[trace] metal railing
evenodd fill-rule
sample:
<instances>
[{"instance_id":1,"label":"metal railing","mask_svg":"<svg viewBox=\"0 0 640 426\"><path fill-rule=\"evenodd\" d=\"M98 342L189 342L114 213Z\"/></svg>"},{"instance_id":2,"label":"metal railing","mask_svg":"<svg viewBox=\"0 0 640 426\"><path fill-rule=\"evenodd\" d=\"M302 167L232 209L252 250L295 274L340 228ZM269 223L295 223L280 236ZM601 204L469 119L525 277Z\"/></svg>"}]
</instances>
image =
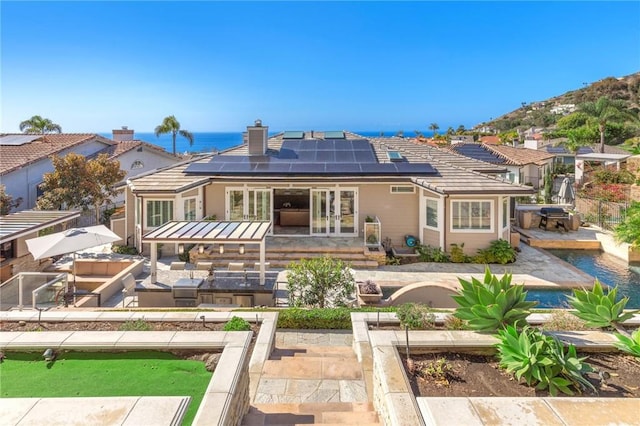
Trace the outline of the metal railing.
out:
<instances>
[{"instance_id":1,"label":"metal railing","mask_svg":"<svg viewBox=\"0 0 640 426\"><path fill-rule=\"evenodd\" d=\"M625 212L629 205L627 202L620 203L584 198L576 198L576 209L581 215L583 220L598 226L603 229L611 230L624 221L626 216Z\"/></svg>"}]
</instances>

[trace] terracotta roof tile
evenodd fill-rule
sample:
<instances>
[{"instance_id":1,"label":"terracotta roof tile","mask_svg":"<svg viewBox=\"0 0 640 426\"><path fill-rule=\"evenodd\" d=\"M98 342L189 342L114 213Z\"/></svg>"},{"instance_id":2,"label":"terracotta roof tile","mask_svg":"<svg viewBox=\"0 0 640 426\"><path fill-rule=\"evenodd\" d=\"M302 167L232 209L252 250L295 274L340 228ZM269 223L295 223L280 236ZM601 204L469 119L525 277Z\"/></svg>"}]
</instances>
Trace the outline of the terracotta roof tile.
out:
<instances>
[{"instance_id":1,"label":"terracotta roof tile","mask_svg":"<svg viewBox=\"0 0 640 426\"><path fill-rule=\"evenodd\" d=\"M62 134L46 134L31 142L20 145L0 145L0 175L4 175L27 165L41 160L70 148L91 140L96 140L109 146L116 143L97 134L80 134L64 133ZM8 134L2 134L1 137Z\"/></svg>"},{"instance_id":2,"label":"terracotta roof tile","mask_svg":"<svg viewBox=\"0 0 640 426\"><path fill-rule=\"evenodd\" d=\"M547 153L546 151L529 149L527 148L517 148L506 145L485 145L484 146L501 157L515 165L524 165L531 164L542 165L555 156L554 154Z\"/></svg>"}]
</instances>

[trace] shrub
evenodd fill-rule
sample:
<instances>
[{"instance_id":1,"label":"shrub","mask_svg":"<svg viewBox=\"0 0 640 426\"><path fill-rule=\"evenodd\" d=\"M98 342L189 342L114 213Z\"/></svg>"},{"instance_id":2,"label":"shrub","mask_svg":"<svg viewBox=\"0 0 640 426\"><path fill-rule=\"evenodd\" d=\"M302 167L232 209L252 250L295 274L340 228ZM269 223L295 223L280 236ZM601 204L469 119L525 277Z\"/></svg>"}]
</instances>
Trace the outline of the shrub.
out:
<instances>
[{"instance_id":1,"label":"shrub","mask_svg":"<svg viewBox=\"0 0 640 426\"><path fill-rule=\"evenodd\" d=\"M565 310L554 310L551 315L550 319L543 324L542 327L545 331L555 331L574 330L572 331L585 330L588 328L583 320L580 319Z\"/></svg>"},{"instance_id":2,"label":"shrub","mask_svg":"<svg viewBox=\"0 0 640 426\"><path fill-rule=\"evenodd\" d=\"M136 248L135 247L131 247L124 245L112 245L111 249L113 253L131 255L135 255L139 254Z\"/></svg>"},{"instance_id":3,"label":"shrub","mask_svg":"<svg viewBox=\"0 0 640 426\"><path fill-rule=\"evenodd\" d=\"M456 296L452 296L459 306L454 314L457 318L468 321L470 328L477 330L495 330L504 326L514 324L518 321L525 320L529 313L529 309L535 306L537 302L525 302L527 292L524 291L524 285L511 285L512 274L506 274L500 279L493 275L487 266L483 283L474 277L469 281L458 278L462 288Z\"/></svg>"},{"instance_id":4,"label":"shrub","mask_svg":"<svg viewBox=\"0 0 640 426\"><path fill-rule=\"evenodd\" d=\"M396 315L403 327L411 329L420 329L433 328L435 325L435 315L430 310L429 306L412 303L406 303L397 307Z\"/></svg>"},{"instance_id":5,"label":"shrub","mask_svg":"<svg viewBox=\"0 0 640 426\"><path fill-rule=\"evenodd\" d=\"M632 355L636 357L640 357L640 329L638 329L630 335L632 336L626 336L622 334L618 333L614 333L619 342L613 343L617 348Z\"/></svg>"},{"instance_id":6,"label":"shrub","mask_svg":"<svg viewBox=\"0 0 640 426\"><path fill-rule=\"evenodd\" d=\"M427 245L419 245L415 248L418 254L418 258L420 262L428 262L445 263L449 262L449 256L439 247L434 247Z\"/></svg>"},{"instance_id":7,"label":"shrub","mask_svg":"<svg viewBox=\"0 0 640 426\"><path fill-rule=\"evenodd\" d=\"M249 322L242 318L237 316L233 316L228 322L226 322L223 328L224 331L251 331L251 326Z\"/></svg>"},{"instance_id":8,"label":"shrub","mask_svg":"<svg viewBox=\"0 0 640 426\"><path fill-rule=\"evenodd\" d=\"M636 247L640 247L640 201L632 201L630 205L625 210L625 214L624 221L617 225L614 230L616 238L619 242L624 242L629 243ZM640 185L640 177L639 179L638 185Z\"/></svg>"},{"instance_id":9,"label":"shrub","mask_svg":"<svg viewBox=\"0 0 640 426\"><path fill-rule=\"evenodd\" d=\"M600 282L596 279L592 290L573 290L573 296L567 296L570 304L577 312L572 311L572 314L585 321L587 327L597 327L601 328L618 325L624 321L630 319L636 311L628 312L624 313L623 311L629 299L626 296L616 302L617 294L617 286L614 288L605 292Z\"/></svg>"},{"instance_id":10,"label":"shrub","mask_svg":"<svg viewBox=\"0 0 640 426\"><path fill-rule=\"evenodd\" d=\"M501 239L491 241L489 248L478 250L477 255L475 259L477 263L491 264L494 263L502 264L511 263L516 260L516 250L510 245L508 241Z\"/></svg>"},{"instance_id":11,"label":"shrub","mask_svg":"<svg viewBox=\"0 0 640 426\"><path fill-rule=\"evenodd\" d=\"M448 315L445 319L444 323L444 327L448 330L464 330L468 328L468 327L465 321L452 315Z\"/></svg>"},{"instance_id":12,"label":"shrub","mask_svg":"<svg viewBox=\"0 0 640 426\"><path fill-rule=\"evenodd\" d=\"M141 318L133 321L127 321L120 325L118 329L120 331L148 331L152 330L152 326L147 322Z\"/></svg>"},{"instance_id":13,"label":"shrub","mask_svg":"<svg viewBox=\"0 0 640 426\"><path fill-rule=\"evenodd\" d=\"M556 396L558 391L570 395L574 394L572 387L579 391L581 387L588 388L595 391L594 387L583 375L594 370L583 360L587 359L577 357L575 346L571 345L565 348L560 341L526 325L520 334L514 326L508 326L497 333L500 341L497 345L499 362L501 367L514 374L518 380L524 379L527 384L541 390L548 389L552 396Z\"/></svg>"},{"instance_id":14,"label":"shrub","mask_svg":"<svg viewBox=\"0 0 640 426\"><path fill-rule=\"evenodd\" d=\"M351 310L347 308L304 309L296 308L281 310L278 317L277 328L296 329L345 329L349 330L352 328L351 319Z\"/></svg>"},{"instance_id":15,"label":"shrub","mask_svg":"<svg viewBox=\"0 0 640 426\"><path fill-rule=\"evenodd\" d=\"M291 263L288 267L289 271L287 275L290 306L301 307L332 307L345 306L353 297L355 286L355 280L348 266L342 260L329 257L302 259L298 262Z\"/></svg>"},{"instance_id":16,"label":"shrub","mask_svg":"<svg viewBox=\"0 0 640 426\"><path fill-rule=\"evenodd\" d=\"M190 261L190 252L196 244L189 244L184 246L184 252L178 254L178 258L180 261L189 263Z\"/></svg>"},{"instance_id":17,"label":"shrub","mask_svg":"<svg viewBox=\"0 0 640 426\"><path fill-rule=\"evenodd\" d=\"M450 250L450 261L453 263L467 263L471 262L472 258L464 253L464 243L460 244L460 245L453 243Z\"/></svg>"}]
</instances>

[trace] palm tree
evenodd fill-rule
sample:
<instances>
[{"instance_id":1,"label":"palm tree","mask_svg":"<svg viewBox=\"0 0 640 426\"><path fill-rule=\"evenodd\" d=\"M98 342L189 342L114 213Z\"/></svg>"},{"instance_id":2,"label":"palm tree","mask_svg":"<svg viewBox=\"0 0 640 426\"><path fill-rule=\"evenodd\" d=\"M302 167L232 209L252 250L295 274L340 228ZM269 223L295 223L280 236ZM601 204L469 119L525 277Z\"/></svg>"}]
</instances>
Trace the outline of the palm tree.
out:
<instances>
[{"instance_id":1,"label":"palm tree","mask_svg":"<svg viewBox=\"0 0 640 426\"><path fill-rule=\"evenodd\" d=\"M44 118L38 115L34 115L29 119L21 122L19 126L21 132L29 134L61 133L62 131L60 124L53 123L50 119Z\"/></svg>"},{"instance_id":2,"label":"palm tree","mask_svg":"<svg viewBox=\"0 0 640 426\"><path fill-rule=\"evenodd\" d=\"M433 131L434 136L437 135L437 131L439 128L438 124L436 123L431 123L429 127L429 130Z\"/></svg>"},{"instance_id":3,"label":"palm tree","mask_svg":"<svg viewBox=\"0 0 640 426\"><path fill-rule=\"evenodd\" d=\"M191 147L194 142L194 137L192 133L186 130L182 130L180 124L174 115L172 115L164 118L162 123L155 128L154 133L158 137L162 134L172 133L172 140L173 154L176 155L176 139L177 133L188 140Z\"/></svg>"},{"instance_id":4,"label":"palm tree","mask_svg":"<svg viewBox=\"0 0 640 426\"><path fill-rule=\"evenodd\" d=\"M579 110L598 121L598 129L600 133L600 145L599 149L600 153L604 153L605 139L605 131L607 122L619 122L628 119L632 119L632 117L625 109L624 103L620 100L612 100L604 96L593 102L587 102L580 105Z\"/></svg>"}]
</instances>

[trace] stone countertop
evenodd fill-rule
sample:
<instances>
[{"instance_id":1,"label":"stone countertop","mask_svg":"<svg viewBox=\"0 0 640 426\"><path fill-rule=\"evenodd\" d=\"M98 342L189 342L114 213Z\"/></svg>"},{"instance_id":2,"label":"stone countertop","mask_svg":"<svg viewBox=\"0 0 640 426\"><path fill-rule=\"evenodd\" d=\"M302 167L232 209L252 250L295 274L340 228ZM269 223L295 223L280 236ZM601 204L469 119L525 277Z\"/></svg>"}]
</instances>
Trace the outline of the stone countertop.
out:
<instances>
[{"instance_id":1,"label":"stone countertop","mask_svg":"<svg viewBox=\"0 0 640 426\"><path fill-rule=\"evenodd\" d=\"M279 271L265 271L265 285L259 285L259 273L254 271L246 272L236 272L220 271L215 273L214 278L212 282L207 279L209 275L208 271L190 270L181 271L171 270L157 270L157 283L151 283L150 276L145 278L142 282L137 285L136 290L140 292L151 291L171 291L174 285L178 280L191 278L204 280L204 283L197 289L202 292L229 291L243 291L250 292L263 291L272 292L279 275Z\"/></svg>"}]
</instances>

